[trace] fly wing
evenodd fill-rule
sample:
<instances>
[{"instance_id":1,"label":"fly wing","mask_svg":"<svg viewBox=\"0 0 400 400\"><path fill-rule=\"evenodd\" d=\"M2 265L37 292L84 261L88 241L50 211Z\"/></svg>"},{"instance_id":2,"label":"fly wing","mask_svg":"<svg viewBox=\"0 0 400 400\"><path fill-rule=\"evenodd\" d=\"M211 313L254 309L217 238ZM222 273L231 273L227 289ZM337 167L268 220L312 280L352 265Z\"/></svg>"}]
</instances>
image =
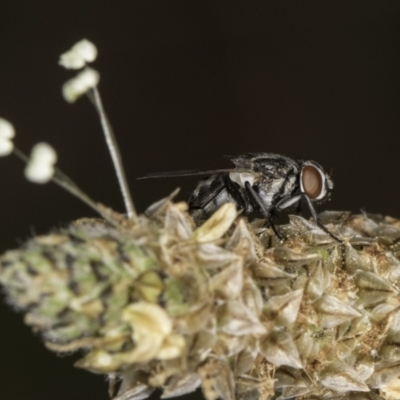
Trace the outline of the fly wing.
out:
<instances>
[{"instance_id":1,"label":"fly wing","mask_svg":"<svg viewBox=\"0 0 400 400\"><path fill-rule=\"evenodd\" d=\"M254 171L254 159L262 155L269 155L266 153L246 153L238 156L226 156L224 157L228 159L235 164L237 168L236 172L247 172Z\"/></svg>"},{"instance_id":2,"label":"fly wing","mask_svg":"<svg viewBox=\"0 0 400 400\"><path fill-rule=\"evenodd\" d=\"M173 171L159 172L147 174L146 176L137 178L137 179L142 180L140 179L162 178L189 176L211 175L219 173L241 172L245 172L248 170L244 170L233 168L228 169L224 169L206 170L191 170Z\"/></svg>"},{"instance_id":3,"label":"fly wing","mask_svg":"<svg viewBox=\"0 0 400 400\"><path fill-rule=\"evenodd\" d=\"M237 167L239 169L245 170L262 174L264 180L269 181L280 179L284 179L290 174L299 174L299 165L297 161L282 155L271 153L246 153L242 155L234 157L230 157L230 159Z\"/></svg>"}]
</instances>

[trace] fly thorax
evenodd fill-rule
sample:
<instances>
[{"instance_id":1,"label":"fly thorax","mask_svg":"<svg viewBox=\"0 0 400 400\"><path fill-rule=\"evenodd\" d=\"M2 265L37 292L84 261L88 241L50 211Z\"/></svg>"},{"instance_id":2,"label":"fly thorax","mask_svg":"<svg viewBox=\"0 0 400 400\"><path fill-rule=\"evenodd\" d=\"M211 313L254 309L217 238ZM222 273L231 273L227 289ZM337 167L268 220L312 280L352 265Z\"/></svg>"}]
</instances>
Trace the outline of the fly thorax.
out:
<instances>
[{"instance_id":1,"label":"fly thorax","mask_svg":"<svg viewBox=\"0 0 400 400\"><path fill-rule=\"evenodd\" d=\"M294 174L293 174L286 180L285 185L285 186L283 189L284 195L288 195L294 191L298 188L297 180L297 176Z\"/></svg>"},{"instance_id":2,"label":"fly thorax","mask_svg":"<svg viewBox=\"0 0 400 400\"><path fill-rule=\"evenodd\" d=\"M235 182L241 186L243 188L245 188L245 183L248 182L249 182L252 187L254 183L254 174L248 173L230 172L229 174L229 178L234 182Z\"/></svg>"}]
</instances>

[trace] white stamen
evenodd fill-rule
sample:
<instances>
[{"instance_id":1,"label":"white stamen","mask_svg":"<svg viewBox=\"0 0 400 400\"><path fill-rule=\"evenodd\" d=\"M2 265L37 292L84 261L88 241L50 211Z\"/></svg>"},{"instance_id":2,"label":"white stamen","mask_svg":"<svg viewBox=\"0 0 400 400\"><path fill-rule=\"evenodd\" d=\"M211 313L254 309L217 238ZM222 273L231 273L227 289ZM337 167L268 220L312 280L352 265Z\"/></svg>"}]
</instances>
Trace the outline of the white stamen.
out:
<instances>
[{"instance_id":1,"label":"white stamen","mask_svg":"<svg viewBox=\"0 0 400 400\"><path fill-rule=\"evenodd\" d=\"M93 90L93 97L89 96L93 101L100 118L107 145L109 149L119 183L129 219L130 218L135 221L137 220L137 216L126 178L121 156L117 142L111 126L105 113L99 92L96 87Z\"/></svg>"},{"instance_id":2,"label":"white stamen","mask_svg":"<svg viewBox=\"0 0 400 400\"><path fill-rule=\"evenodd\" d=\"M64 84L62 89L64 98L67 101L71 103L77 100L81 96L91 89L97 86L100 78L99 74L95 69L87 68L81 72L74 78L68 81Z\"/></svg>"},{"instance_id":3,"label":"white stamen","mask_svg":"<svg viewBox=\"0 0 400 400\"><path fill-rule=\"evenodd\" d=\"M59 61L60 65L67 69L79 69L85 66L87 62L92 62L96 59L97 55L97 49L94 44L86 39L83 39L75 44L71 49L61 55Z\"/></svg>"},{"instance_id":4,"label":"white stamen","mask_svg":"<svg viewBox=\"0 0 400 400\"><path fill-rule=\"evenodd\" d=\"M35 183L45 183L51 180L54 174L54 165L57 159L57 156L55 151L51 146L46 143L39 143L34 146L32 150L31 157L26 167L25 171L25 175L27 179Z\"/></svg>"}]
</instances>

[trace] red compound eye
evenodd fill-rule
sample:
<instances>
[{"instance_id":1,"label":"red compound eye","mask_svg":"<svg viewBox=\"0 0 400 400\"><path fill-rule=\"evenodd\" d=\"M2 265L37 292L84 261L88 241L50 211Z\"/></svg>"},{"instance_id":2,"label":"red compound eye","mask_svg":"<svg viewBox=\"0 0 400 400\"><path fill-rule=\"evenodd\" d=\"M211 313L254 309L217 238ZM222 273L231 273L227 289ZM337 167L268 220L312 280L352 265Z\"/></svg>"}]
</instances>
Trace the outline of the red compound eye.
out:
<instances>
[{"instance_id":1,"label":"red compound eye","mask_svg":"<svg viewBox=\"0 0 400 400\"><path fill-rule=\"evenodd\" d=\"M323 187L323 183L321 174L319 170L315 167L310 165L306 165L302 171L302 185L304 192L309 198L314 199L318 198L321 194Z\"/></svg>"}]
</instances>

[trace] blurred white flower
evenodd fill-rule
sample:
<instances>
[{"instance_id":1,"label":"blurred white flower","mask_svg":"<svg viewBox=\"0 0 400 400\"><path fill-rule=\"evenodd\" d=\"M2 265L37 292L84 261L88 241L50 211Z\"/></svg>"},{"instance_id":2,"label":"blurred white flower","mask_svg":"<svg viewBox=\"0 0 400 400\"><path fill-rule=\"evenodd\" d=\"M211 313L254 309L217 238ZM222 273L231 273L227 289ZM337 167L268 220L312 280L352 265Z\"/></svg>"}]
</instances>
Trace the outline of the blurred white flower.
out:
<instances>
[{"instance_id":1,"label":"blurred white flower","mask_svg":"<svg viewBox=\"0 0 400 400\"><path fill-rule=\"evenodd\" d=\"M33 148L31 153L31 157L25 169L25 175L27 179L35 183L45 183L52 179L54 172L54 165L57 160L57 155L55 151L51 146L46 143L37 143Z\"/></svg>"},{"instance_id":2,"label":"blurred white flower","mask_svg":"<svg viewBox=\"0 0 400 400\"><path fill-rule=\"evenodd\" d=\"M62 88L63 96L65 100L71 103L77 100L81 96L94 87L98 84L100 77L99 73L95 70L91 68L86 68L75 77L65 83Z\"/></svg>"},{"instance_id":3,"label":"blurred white flower","mask_svg":"<svg viewBox=\"0 0 400 400\"><path fill-rule=\"evenodd\" d=\"M59 61L60 65L67 69L79 69L85 66L87 63L92 62L96 59L97 55L97 49L95 45L87 39L83 39L75 44L71 49L61 55Z\"/></svg>"},{"instance_id":4,"label":"blurred white flower","mask_svg":"<svg viewBox=\"0 0 400 400\"><path fill-rule=\"evenodd\" d=\"M12 152L14 147L13 143L11 139L15 136L15 131L13 125L8 121L2 118L0 118L0 156L4 156L8 155Z\"/></svg>"}]
</instances>

